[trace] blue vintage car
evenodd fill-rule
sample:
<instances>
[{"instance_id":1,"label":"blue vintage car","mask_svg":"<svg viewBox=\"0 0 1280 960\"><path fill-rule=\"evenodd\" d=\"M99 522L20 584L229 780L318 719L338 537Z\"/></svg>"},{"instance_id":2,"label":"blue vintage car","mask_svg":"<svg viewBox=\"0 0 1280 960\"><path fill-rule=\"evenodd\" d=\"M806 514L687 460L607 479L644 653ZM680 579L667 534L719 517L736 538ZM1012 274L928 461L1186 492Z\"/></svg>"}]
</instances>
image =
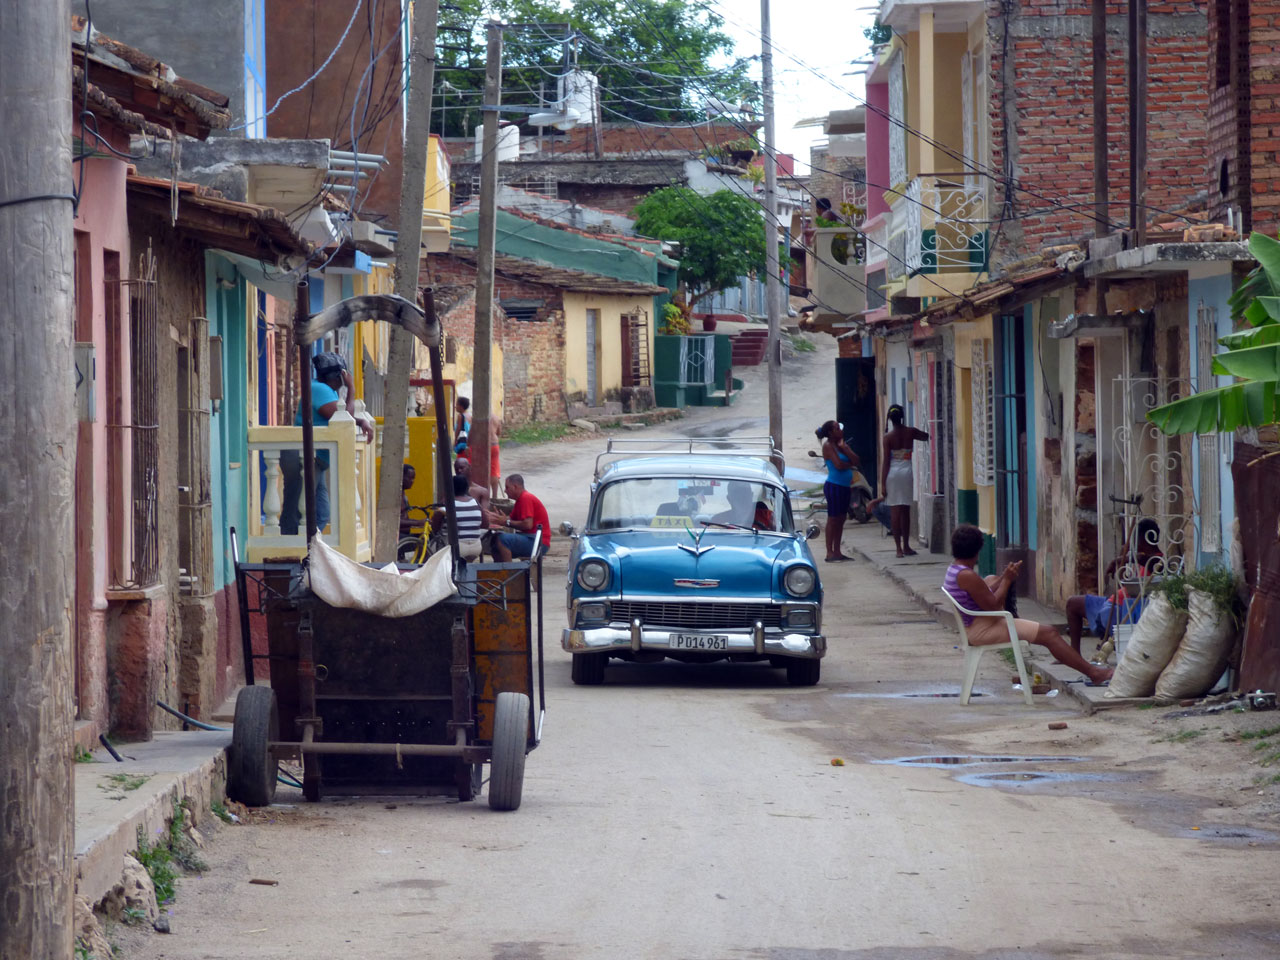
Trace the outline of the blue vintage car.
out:
<instances>
[{"instance_id":1,"label":"blue vintage car","mask_svg":"<svg viewBox=\"0 0 1280 960\"><path fill-rule=\"evenodd\" d=\"M648 663L666 658L691 662L768 660L772 666L785 669L790 683L809 686L818 682L826 641L821 631L822 586L805 537L817 534L814 525L804 534L796 532L787 487L768 458L730 450L695 451L691 442L682 453L649 452L673 442L647 441L647 450L625 453L627 441L612 440L598 462L588 516L571 552L567 587L568 623L561 646L573 655L572 678L578 684L600 684L609 658Z\"/></svg>"}]
</instances>

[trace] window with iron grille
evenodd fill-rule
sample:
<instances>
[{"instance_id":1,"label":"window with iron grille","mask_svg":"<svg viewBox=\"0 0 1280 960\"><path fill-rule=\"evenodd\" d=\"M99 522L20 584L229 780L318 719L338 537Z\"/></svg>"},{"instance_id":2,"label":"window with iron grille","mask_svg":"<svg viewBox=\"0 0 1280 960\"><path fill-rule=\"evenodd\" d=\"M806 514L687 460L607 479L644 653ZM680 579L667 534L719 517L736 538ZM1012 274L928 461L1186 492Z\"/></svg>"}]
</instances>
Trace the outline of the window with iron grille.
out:
<instances>
[{"instance_id":1,"label":"window with iron grille","mask_svg":"<svg viewBox=\"0 0 1280 960\"><path fill-rule=\"evenodd\" d=\"M158 580L159 399L158 392L158 295L155 259L149 246L140 257L137 278L119 282L128 293L131 372L130 381L130 423L131 549L124 552L128 566L118 572L119 585L143 588L154 585Z\"/></svg>"},{"instance_id":2,"label":"window with iron grille","mask_svg":"<svg viewBox=\"0 0 1280 960\"><path fill-rule=\"evenodd\" d=\"M993 417L994 369L990 342L982 338L975 338L972 342L971 369L971 410L973 477L976 485L993 486L995 463Z\"/></svg>"},{"instance_id":3,"label":"window with iron grille","mask_svg":"<svg viewBox=\"0 0 1280 960\"><path fill-rule=\"evenodd\" d=\"M1201 552L1216 553L1222 549L1219 447L1219 436L1215 433L1198 435L1199 469L1200 486L1199 497ZM1213 356L1217 343L1217 310L1201 301L1197 311L1197 390L1202 392L1216 387L1216 381L1213 371Z\"/></svg>"}]
</instances>

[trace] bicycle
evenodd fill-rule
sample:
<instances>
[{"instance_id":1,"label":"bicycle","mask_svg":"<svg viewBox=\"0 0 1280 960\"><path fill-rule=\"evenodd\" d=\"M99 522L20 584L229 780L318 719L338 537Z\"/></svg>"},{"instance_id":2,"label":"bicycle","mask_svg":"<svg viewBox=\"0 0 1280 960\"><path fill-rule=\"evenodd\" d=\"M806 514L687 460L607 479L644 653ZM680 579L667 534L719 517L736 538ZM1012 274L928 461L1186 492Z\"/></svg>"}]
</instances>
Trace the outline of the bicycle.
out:
<instances>
[{"instance_id":1,"label":"bicycle","mask_svg":"<svg viewBox=\"0 0 1280 960\"><path fill-rule=\"evenodd\" d=\"M399 563L422 565L433 554L448 547L448 536L443 514L444 505L440 503L433 503L424 508L410 507L408 513L411 518L416 513L422 518L423 522L421 527L400 538L397 545L396 558ZM440 521L433 531L433 523L438 517Z\"/></svg>"}]
</instances>

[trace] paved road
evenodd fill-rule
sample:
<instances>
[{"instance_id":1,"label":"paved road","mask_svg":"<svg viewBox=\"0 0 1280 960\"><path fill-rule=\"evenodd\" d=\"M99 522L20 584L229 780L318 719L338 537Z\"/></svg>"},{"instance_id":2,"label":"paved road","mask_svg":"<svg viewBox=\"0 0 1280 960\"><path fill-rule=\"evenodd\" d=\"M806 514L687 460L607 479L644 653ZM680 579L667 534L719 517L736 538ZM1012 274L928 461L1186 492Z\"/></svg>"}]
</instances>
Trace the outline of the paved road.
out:
<instances>
[{"instance_id":1,"label":"paved road","mask_svg":"<svg viewBox=\"0 0 1280 960\"><path fill-rule=\"evenodd\" d=\"M1265 834L1222 840L1188 831L1204 821L1205 799L1172 776L1164 750L1107 718L1080 718L1062 698L1028 709L1008 691L1007 671L992 657L978 687L985 695L966 708L936 693L955 691L960 668L951 635L863 563L826 568L830 650L818 688L790 689L779 672L757 665L618 664L599 688L571 685L568 657L551 644L546 739L528 762L523 808L514 814L494 814L483 804L367 799L306 804L282 787L279 799L297 805L272 809L251 825L221 828L207 852L209 872L182 882L169 936L117 933L131 958L451 957L496 960L727 958L747 960L852 960L856 958L1276 956L1280 951L1270 881L1276 846ZM580 513L594 443L578 442L504 454L562 514ZM894 758L976 754L1049 758L972 767L883 763ZM565 563L562 543L549 560L549 600L558 601ZM754 430L749 407L690 422L743 421ZM557 637L564 615L555 601L548 610L548 637ZM829 391L825 355L809 382ZM1046 722L1069 720L1068 733L1050 733ZM248 884L254 877L280 880L277 887Z\"/></svg>"}]
</instances>

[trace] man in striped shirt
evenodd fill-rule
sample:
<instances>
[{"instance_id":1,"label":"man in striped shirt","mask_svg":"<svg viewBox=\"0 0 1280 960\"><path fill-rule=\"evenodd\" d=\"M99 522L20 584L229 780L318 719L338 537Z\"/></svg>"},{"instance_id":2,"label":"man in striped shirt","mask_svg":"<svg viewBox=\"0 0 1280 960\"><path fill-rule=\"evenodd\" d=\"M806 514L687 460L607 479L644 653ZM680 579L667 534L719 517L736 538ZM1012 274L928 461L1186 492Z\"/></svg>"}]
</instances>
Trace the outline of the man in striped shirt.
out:
<instances>
[{"instance_id":1,"label":"man in striped shirt","mask_svg":"<svg viewBox=\"0 0 1280 960\"><path fill-rule=\"evenodd\" d=\"M481 538L483 530L486 525L484 513L479 504L470 494L468 478L456 473L452 479L454 496L455 514L460 556L466 560L479 560L481 556Z\"/></svg>"}]
</instances>

